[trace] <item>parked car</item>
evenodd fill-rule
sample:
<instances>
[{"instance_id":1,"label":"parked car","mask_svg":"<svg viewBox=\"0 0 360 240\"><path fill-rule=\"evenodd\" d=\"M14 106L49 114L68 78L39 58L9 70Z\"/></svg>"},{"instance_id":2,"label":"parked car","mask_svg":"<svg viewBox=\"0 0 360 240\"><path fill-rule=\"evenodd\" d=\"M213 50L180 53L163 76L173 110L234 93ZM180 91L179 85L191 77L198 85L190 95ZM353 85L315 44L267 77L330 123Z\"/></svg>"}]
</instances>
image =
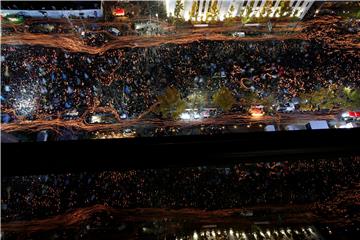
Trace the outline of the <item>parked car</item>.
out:
<instances>
[{"instance_id":1,"label":"parked car","mask_svg":"<svg viewBox=\"0 0 360 240\"><path fill-rule=\"evenodd\" d=\"M345 121L360 121L360 112L358 111L348 111L350 112L346 112L341 115L341 119Z\"/></svg>"},{"instance_id":2,"label":"parked car","mask_svg":"<svg viewBox=\"0 0 360 240\"><path fill-rule=\"evenodd\" d=\"M280 105L275 109L279 112L288 113L294 112L295 110L295 105L292 103L287 103L285 104Z\"/></svg>"}]
</instances>

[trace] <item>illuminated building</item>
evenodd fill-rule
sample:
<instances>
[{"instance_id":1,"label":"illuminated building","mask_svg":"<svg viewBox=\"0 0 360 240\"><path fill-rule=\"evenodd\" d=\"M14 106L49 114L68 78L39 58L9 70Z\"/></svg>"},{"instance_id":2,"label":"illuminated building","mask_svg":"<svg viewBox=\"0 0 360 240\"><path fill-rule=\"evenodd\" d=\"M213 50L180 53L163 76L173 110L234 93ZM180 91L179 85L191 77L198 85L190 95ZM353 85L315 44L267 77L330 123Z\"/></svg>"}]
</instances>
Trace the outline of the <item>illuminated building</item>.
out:
<instances>
[{"instance_id":1,"label":"illuminated building","mask_svg":"<svg viewBox=\"0 0 360 240\"><path fill-rule=\"evenodd\" d=\"M168 16L176 16L176 6L181 6L180 16L185 20L205 21L212 18L214 14L211 13L215 8L218 13L214 20L218 20L222 21L227 18L236 17L280 17L297 17L301 20L305 15L313 4L315 0L286 0L232 0L165 0L166 10ZM287 5L287 9L283 7L283 10L281 6ZM217 7L213 7L216 3ZM195 12L197 14L191 14ZM193 6L195 3L196 7Z\"/></svg>"}]
</instances>

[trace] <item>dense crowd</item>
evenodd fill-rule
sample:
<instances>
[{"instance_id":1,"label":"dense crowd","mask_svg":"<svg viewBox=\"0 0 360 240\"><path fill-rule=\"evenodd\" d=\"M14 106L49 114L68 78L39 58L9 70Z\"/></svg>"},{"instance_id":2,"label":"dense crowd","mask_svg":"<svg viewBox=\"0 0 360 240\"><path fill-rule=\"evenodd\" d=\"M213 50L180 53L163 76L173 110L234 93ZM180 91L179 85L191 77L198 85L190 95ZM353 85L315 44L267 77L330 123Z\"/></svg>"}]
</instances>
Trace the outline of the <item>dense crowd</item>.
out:
<instances>
[{"instance_id":1,"label":"dense crowd","mask_svg":"<svg viewBox=\"0 0 360 240\"><path fill-rule=\"evenodd\" d=\"M2 178L2 196L1 200L2 212L2 220L7 221L54 215L79 208L99 204L103 204L118 208L189 208L212 209L238 208L260 204L294 204L322 202L331 199L340 191L354 187L360 181L360 158L345 158L334 160L310 160L286 162L272 162L244 163L224 168L205 167L174 169L159 169L135 170L72 174L7 177Z\"/></svg>"},{"instance_id":2,"label":"dense crowd","mask_svg":"<svg viewBox=\"0 0 360 240\"><path fill-rule=\"evenodd\" d=\"M244 93L239 82L245 78L250 84L250 88L261 98L273 93L279 101L285 102L303 92L307 92L332 84L340 86L359 87L360 63L358 55L347 54L340 50L324 50L320 44L311 41L291 40L280 41L276 40L254 42L234 41L203 41L180 45L168 44L155 47L114 49L98 55L69 52L59 49L36 46L20 46L2 45L1 69L2 85L2 110L14 109L17 114L33 118L41 114L56 115L66 110L75 110L81 113L92 106L111 106L120 114L136 117L156 102L156 97L168 86L174 85L184 97L200 90L211 95L222 86L227 86L238 100L242 98Z\"/></svg>"}]
</instances>

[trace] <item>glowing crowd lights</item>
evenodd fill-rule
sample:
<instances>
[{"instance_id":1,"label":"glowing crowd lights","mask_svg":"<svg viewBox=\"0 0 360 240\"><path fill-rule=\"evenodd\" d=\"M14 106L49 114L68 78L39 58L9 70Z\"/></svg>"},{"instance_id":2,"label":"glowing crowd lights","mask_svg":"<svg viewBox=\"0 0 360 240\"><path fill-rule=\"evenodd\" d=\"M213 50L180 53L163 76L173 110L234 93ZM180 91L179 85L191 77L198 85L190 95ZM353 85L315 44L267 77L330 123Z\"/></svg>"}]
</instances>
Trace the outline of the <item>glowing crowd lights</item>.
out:
<instances>
[{"instance_id":1,"label":"glowing crowd lights","mask_svg":"<svg viewBox=\"0 0 360 240\"><path fill-rule=\"evenodd\" d=\"M32 94L27 94L25 90L23 97L22 95L19 99L17 99L13 106L15 110L18 115L25 116L33 113L36 109L36 100Z\"/></svg>"}]
</instances>

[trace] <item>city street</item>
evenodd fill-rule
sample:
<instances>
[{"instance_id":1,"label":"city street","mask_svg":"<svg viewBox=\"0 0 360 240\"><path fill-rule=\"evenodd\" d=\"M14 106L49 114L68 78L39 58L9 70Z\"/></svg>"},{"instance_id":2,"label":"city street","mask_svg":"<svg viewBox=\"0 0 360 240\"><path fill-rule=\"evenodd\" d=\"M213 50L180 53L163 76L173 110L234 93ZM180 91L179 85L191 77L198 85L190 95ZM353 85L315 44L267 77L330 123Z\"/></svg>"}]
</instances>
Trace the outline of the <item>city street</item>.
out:
<instances>
[{"instance_id":1,"label":"city street","mask_svg":"<svg viewBox=\"0 0 360 240\"><path fill-rule=\"evenodd\" d=\"M46 130L51 130L59 134L64 129L88 133L98 131L119 131L132 127L136 128L140 126L160 129L165 128L185 128L213 126L230 128L236 125L230 132L250 131L255 126L263 128L267 125L275 125L279 129L285 129L287 125L303 125L313 120L324 120L331 121L335 124L340 122L340 113L348 109L338 110L334 113L308 112L301 112L297 110L291 113L279 113L257 117L253 117L243 111L236 110L207 118L189 120L173 119L162 119L151 114L156 112L157 98L156 93L163 90L159 86L159 79L165 74L153 75L157 80L147 88L155 89L151 92L146 92L145 87L140 87L135 75L131 77L136 84L131 86L136 92L145 98L143 106L139 107L135 105L129 106L123 101L125 88L128 88L129 82L128 72L124 75L124 71L132 71L130 66L126 68L130 60L146 54L150 60L145 59L145 65L133 60L134 69L139 69L144 66L143 72L155 71L162 71L160 65L154 68L149 61L157 62L155 53L160 49L180 48L188 49L189 46L210 42L215 46L218 42L220 46L225 44L224 51L228 51L226 44L241 45L250 49L240 51L251 51L252 44L258 45L278 43L290 45L280 51L287 51L290 46L296 51L300 50L300 54L307 50L310 44L320 41L319 44L325 44L327 48L320 51L337 54L341 52L342 57L347 58L351 61L358 58L360 43L356 40L360 33L342 34L332 35L333 31L330 26L340 26L346 24L338 17L328 16L294 23L277 21L270 32L264 23L258 27L249 27L240 23L235 23L230 26L216 25L208 27L196 28L191 26L175 28L165 22L159 22L162 27L169 30L166 34L144 35L132 34L121 36L115 36L105 30L87 30L87 34L102 34L107 40L98 44L89 45L79 34L76 26L88 26L94 24L94 20L59 20L49 19L48 24L57 23L65 29L70 29L75 26L73 33L32 33L27 29L14 27L15 31L10 34L1 36L2 48L11 54L15 49L22 49L28 47L44 50L57 55L65 53L65 59L69 53L71 62L73 58L80 58L84 68L78 70L76 69L74 78L69 71L73 71L73 63L68 63L66 68L58 69L51 63L44 66L48 73L34 73L29 64L32 60L26 60L30 55L19 52L20 56L16 60L25 60L21 64L26 67L25 75L30 76L30 85L24 86L23 91L34 87L34 93L39 91L36 75L43 76L47 75L47 79L58 81L55 85L60 85L58 91L51 90L47 87L40 87L40 91L46 94L49 90L57 95L64 93L70 95L64 99L68 99L73 93L73 84L65 90L69 83L65 72L69 73L70 80L75 78L79 82L79 70L84 72L85 78L89 78L89 71L95 71L91 77L93 86L86 84L86 91L92 92L83 99L82 109L73 109L79 113L75 119L65 120L61 117L69 111L60 109L51 113L47 110L40 110L43 106L35 106L27 100L23 104L31 104L31 108L21 111L31 111L32 120L20 113L19 108L23 109L22 104L15 101L13 105L2 105L3 112L12 114L16 120L2 125L1 130L8 133L23 132L31 133ZM309 59L304 62L304 70L299 71L286 66L289 62L284 62L274 69L274 60L267 60L273 65L266 65L268 68L258 76L267 81L279 81L278 77L280 75L284 90L283 96L277 96L278 101L284 101L290 97L299 95L299 89L292 90L291 94L284 94L290 86L285 78L283 69L289 68L288 78L298 79L297 74L311 74L310 78L319 78L319 75L325 72L315 73L313 67L307 61L313 62L318 60L310 58L307 53L304 57ZM249 87L244 84L244 78L248 81L257 79L257 75L253 75L253 69L247 64L242 70L236 63L233 68L231 67L221 74L230 74L230 79L233 83L227 86L233 91L250 91ZM86 119L91 117L91 113L97 112L99 109L112 115L114 119L114 123L101 123L91 124ZM276 88L277 82L269 82L272 90L267 86L256 82L258 89L255 91L279 91L283 91ZM215 85L210 88L197 86L198 90L214 91L225 83L212 80L206 85ZM106 59L110 66L101 67L98 73L92 63L99 58ZM347 80L342 80L337 84L344 85L355 81L356 67L352 65L354 72L347 76ZM7 69L10 64L5 61L2 73L6 82L13 84ZM243 37L235 37L228 34L233 32L250 31L257 33ZM260 61L260 65L255 68L257 72L261 72L261 61L268 56L258 53L258 57L250 61ZM180 84L180 92L196 91L188 87L182 86L180 82L169 83L173 81L169 79L167 84ZM103 27L125 24L120 22L103 22L97 25ZM191 77L194 77L194 72L200 72L196 69L188 76L184 74L183 78L187 81L187 86L191 86ZM312 89L307 87L309 80L300 80L297 86L302 86L306 89ZM145 52L134 56L125 57L128 51ZM42 20L29 19L28 24L32 24L46 21ZM124 113L119 109L127 109L126 114L132 116L125 119L121 117ZM205 53L203 61L207 61L209 65L213 61L222 61L218 59L208 60ZM220 72L229 67L226 63L216 69ZM187 69L180 66L185 63L176 63L179 72ZM213 69L210 74L200 75L200 77L215 77ZM84 89L75 91L78 95L81 91L80 98L84 98ZM332 73L321 77L322 81L326 82ZM41 59L37 60L42 66L45 61ZM93 90L101 88L100 95ZM145 78L142 84L149 84ZM246 59L242 57L241 61L246 63ZM291 76L289 71L293 71L295 75ZM299 45L291 46L294 41ZM228 56L231 58L237 56L234 50L234 56ZM118 52L118 56L114 55L113 51ZM194 65L186 66L194 69ZM62 86L62 81L65 81L65 86ZM39 110L30 110L33 108L39 108ZM303 49L305 42L308 46ZM138 110L131 112L134 107ZM322 66L315 65L315 69ZM56 78L60 74L62 79ZM17 78L24 78L20 74ZM356 81L352 86L356 88ZM229 81L227 76L224 82ZM167 71L172 71L170 66ZM338 72L338 67L333 69ZM54 75L54 70L59 73ZM265 78L272 76L269 80ZM66 106L71 104L65 102ZM166 71L165 75L170 76ZM89 60L91 56L94 60ZM48 81L43 78L43 82ZM193 64L198 63L194 60Z\"/></svg>"}]
</instances>

